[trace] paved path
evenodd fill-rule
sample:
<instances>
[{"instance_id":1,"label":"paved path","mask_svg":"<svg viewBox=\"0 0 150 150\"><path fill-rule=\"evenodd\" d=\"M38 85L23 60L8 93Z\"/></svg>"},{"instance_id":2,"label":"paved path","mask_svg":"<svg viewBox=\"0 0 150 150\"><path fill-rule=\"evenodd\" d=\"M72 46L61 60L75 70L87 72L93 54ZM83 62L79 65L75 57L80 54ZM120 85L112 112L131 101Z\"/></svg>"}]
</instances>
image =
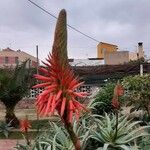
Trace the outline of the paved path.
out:
<instances>
[{"instance_id":1,"label":"paved path","mask_svg":"<svg viewBox=\"0 0 150 150\"><path fill-rule=\"evenodd\" d=\"M12 149L16 146L17 140L10 140L6 139L8 140L0 140L0 150L14 150ZM23 140L19 140L19 143L23 143Z\"/></svg>"}]
</instances>

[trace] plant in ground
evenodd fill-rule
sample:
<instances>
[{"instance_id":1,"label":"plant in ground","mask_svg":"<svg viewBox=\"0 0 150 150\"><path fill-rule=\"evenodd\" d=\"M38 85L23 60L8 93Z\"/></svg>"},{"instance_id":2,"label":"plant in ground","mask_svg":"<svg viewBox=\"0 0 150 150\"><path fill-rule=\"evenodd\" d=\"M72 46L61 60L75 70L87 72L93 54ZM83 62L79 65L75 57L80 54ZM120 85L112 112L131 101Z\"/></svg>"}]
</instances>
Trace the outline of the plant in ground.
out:
<instances>
[{"instance_id":1,"label":"plant in ground","mask_svg":"<svg viewBox=\"0 0 150 150\"><path fill-rule=\"evenodd\" d=\"M66 129L61 121L57 119L57 123L55 120L56 123L52 122L50 122L48 126L46 128L44 127L40 130L42 131L43 129L46 130L46 131L38 136L37 137L31 144L30 147L27 145L17 144L16 149L21 150L21 148L35 150L54 149L61 150L65 149L70 150L74 150L75 148L73 143ZM74 132L78 137L80 141L81 146L80 144L82 150L86 150L90 147L91 148L90 144L89 146L91 140L94 141L91 139L90 138L91 134L90 131L94 128L96 127L96 123L100 118L99 116L91 113L86 112L85 111L81 117L80 117L78 121L77 122L74 116L72 126ZM92 102L87 105L87 109L94 109L94 108L97 103L93 102ZM95 147L95 146L96 145L92 146Z\"/></svg>"},{"instance_id":2,"label":"plant in ground","mask_svg":"<svg viewBox=\"0 0 150 150\"><path fill-rule=\"evenodd\" d=\"M9 135L10 130L11 132L12 127L11 126L11 122L7 124L8 123L2 122L0 122L0 133L2 133L7 139Z\"/></svg>"},{"instance_id":3,"label":"plant in ground","mask_svg":"<svg viewBox=\"0 0 150 150\"><path fill-rule=\"evenodd\" d=\"M5 119L6 117L6 123L10 123L11 121L11 126L16 127L19 125L19 121L15 115L14 110L16 105L27 93L29 89L30 74L30 70L25 68L28 61L25 61L25 62L18 66L18 64L14 70L4 69L1 71L0 76L0 101L2 101L6 108L6 114Z\"/></svg>"},{"instance_id":4,"label":"plant in ground","mask_svg":"<svg viewBox=\"0 0 150 150\"><path fill-rule=\"evenodd\" d=\"M44 88L43 92L42 93L38 95L36 103L37 109L38 112L40 116L49 116L53 115L55 111L57 111L61 118L61 119L65 126L75 147L76 150L80 150L81 148L79 139L73 130L72 124L73 116L75 116L77 120L78 120L83 111L87 111L87 110L84 105L83 105L77 101L77 98L82 98L86 96L86 93L82 92L79 93L75 91L76 88L83 84L83 83L84 82L80 83L78 78L74 76L74 74L68 63L67 50L67 32L66 15L66 11L61 9L56 26L54 41L53 45L52 54L48 55L47 63L43 62L46 66L48 68L40 68L40 71L44 74L42 75L35 75L35 78L41 81L42 81L42 83L35 85L34 88Z\"/></svg>"},{"instance_id":5,"label":"plant in ground","mask_svg":"<svg viewBox=\"0 0 150 150\"><path fill-rule=\"evenodd\" d=\"M26 118L21 120L20 121L20 128L21 132L23 132L25 136L26 144L29 145L30 145L30 141L28 133L29 128L31 128L31 125L26 115Z\"/></svg>"},{"instance_id":6,"label":"plant in ground","mask_svg":"<svg viewBox=\"0 0 150 150\"><path fill-rule=\"evenodd\" d=\"M49 126L47 127L46 131L37 137L34 142L30 145L30 149L33 150L45 150L50 149L55 150L53 149L62 150L75 150L74 144L73 143L71 139L69 134L61 121L59 121L55 123L53 122L49 122ZM86 150L88 142L87 141L90 137L90 132L93 126L95 126L95 120L98 119L94 117L96 116L90 115L89 115L87 119L87 115L83 115L79 120L80 121L76 121L74 117L72 125L74 133L77 135L80 140L80 145L82 150ZM27 149L29 147L26 143L26 145L18 144L16 148L16 149L21 150L21 147L23 147ZM91 119L92 117L92 121Z\"/></svg>"},{"instance_id":7,"label":"plant in ground","mask_svg":"<svg viewBox=\"0 0 150 150\"><path fill-rule=\"evenodd\" d=\"M132 111L136 110L140 110L140 109L144 111L145 113L143 117L145 118L144 121L146 120L149 121L150 117L150 86L150 75L148 74L146 74L142 76L139 75L126 77L124 78L123 79L122 83L126 91L126 101L128 105L132 105L134 108L133 107Z\"/></svg>"},{"instance_id":8,"label":"plant in ground","mask_svg":"<svg viewBox=\"0 0 150 150\"><path fill-rule=\"evenodd\" d=\"M139 122L131 122L131 120L128 120L127 117L123 116L119 116L120 105L119 98L121 96L124 94L124 90L122 86L118 83L117 83L114 89L114 94L112 99L112 103L111 103L114 113L113 115L107 115L107 113L105 113L105 117L103 119L99 120L97 129L95 132L93 129L93 138L100 142L104 144L103 149L106 150L110 148L111 149L115 149L120 148L126 150L131 149L131 142L139 137L146 135L148 135L148 133L144 133L143 130L147 128L150 128L149 126L141 127L136 126L139 125ZM100 147L99 149L101 149Z\"/></svg>"},{"instance_id":9,"label":"plant in ground","mask_svg":"<svg viewBox=\"0 0 150 150\"><path fill-rule=\"evenodd\" d=\"M112 104L112 100L114 93L115 83L108 83L103 87L102 88L96 96L95 100L93 101L97 102L101 102L100 103L96 105L94 111L93 109L93 113L97 114L102 115L106 112L106 113L110 113L113 112ZM120 106L123 102L124 97L123 99L123 97L119 97Z\"/></svg>"},{"instance_id":10,"label":"plant in ground","mask_svg":"<svg viewBox=\"0 0 150 150\"><path fill-rule=\"evenodd\" d=\"M149 150L150 148L150 136L148 137L143 137L139 144L139 150Z\"/></svg>"},{"instance_id":11,"label":"plant in ground","mask_svg":"<svg viewBox=\"0 0 150 150\"><path fill-rule=\"evenodd\" d=\"M128 150L132 149L132 142L139 137L145 136L149 136L150 135L146 132L143 131L147 128L150 128L150 126L146 126L140 127L139 125L140 121L132 122L132 120L128 120L128 117L124 116L119 116L118 118L117 133L116 130L116 116L114 115L109 114L105 114L105 116L98 122L96 132L94 129L92 132L92 138L96 139L98 142L103 143L103 150L112 149L117 150L119 147L119 149ZM96 150L100 150L102 148L100 148Z\"/></svg>"}]
</instances>

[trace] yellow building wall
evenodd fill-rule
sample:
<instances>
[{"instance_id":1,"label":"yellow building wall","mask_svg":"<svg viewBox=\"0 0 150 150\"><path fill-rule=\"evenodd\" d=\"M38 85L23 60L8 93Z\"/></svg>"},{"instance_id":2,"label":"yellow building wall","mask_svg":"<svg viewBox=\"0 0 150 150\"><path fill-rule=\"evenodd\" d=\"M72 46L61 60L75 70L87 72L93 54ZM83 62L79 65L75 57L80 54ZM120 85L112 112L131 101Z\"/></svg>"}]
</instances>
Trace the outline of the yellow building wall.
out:
<instances>
[{"instance_id":1,"label":"yellow building wall","mask_svg":"<svg viewBox=\"0 0 150 150\"><path fill-rule=\"evenodd\" d=\"M118 47L119 46L107 43L101 42L97 45L97 58L104 59L104 52L106 51L107 53L111 52L109 53L117 51Z\"/></svg>"}]
</instances>

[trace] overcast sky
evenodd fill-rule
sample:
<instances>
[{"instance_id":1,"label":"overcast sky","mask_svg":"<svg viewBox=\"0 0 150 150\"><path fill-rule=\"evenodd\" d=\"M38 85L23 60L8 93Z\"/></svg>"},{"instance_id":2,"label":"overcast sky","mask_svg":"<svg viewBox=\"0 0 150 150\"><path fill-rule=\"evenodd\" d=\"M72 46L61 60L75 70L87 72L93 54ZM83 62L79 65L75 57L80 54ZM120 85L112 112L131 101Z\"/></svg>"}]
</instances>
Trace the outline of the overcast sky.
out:
<instances>
[{"instance_id":1,"label":"overcast sky","mask_svg":"<svg viewBox=\"0 0 150 150\"><path fill-rule=\"evenodd\" d=\"M39 5L47 10L56 16L58 16L59 11L64 8L67 10L67 17L68 23L79 30L100 41L112 43L118 45L121 50L135 51L137 46L137 42L143 42L144 46L145 54L150 56L150 0L32 0ZM36 54L35 46L39 44L39 58L44 59L47 55L51 48L53 41L54 32L56 20L50 16L44 13L26 0L0 0L0 48L2 49L8 47L16 50L20 49L31 54L35 56ZM68 28L68 53L70 58L81 58L96 57L96 47L98 43Z\"/></svg>"}]
</instances>

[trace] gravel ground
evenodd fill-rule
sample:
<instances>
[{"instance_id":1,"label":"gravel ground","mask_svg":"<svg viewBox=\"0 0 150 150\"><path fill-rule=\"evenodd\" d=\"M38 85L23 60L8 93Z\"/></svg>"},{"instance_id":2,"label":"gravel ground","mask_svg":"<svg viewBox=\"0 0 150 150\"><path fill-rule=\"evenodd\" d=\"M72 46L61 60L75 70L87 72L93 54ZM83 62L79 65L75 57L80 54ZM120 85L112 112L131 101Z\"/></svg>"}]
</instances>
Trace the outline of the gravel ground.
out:
<instances>
[{"instance_id":1,"label":"gravel ground","mask_svg":"<svg viewBox=\"0 0 150 150\"><path fill-rule=\"evenodd\" d=\"M8 140L0 140L0 150L14 150L12 149L16 146L17 142L18 141L16 140L12 140L6 139ZM19 140L18 142L21 143L25 142L23 140Z\"/></svg>"}]
</instances>

